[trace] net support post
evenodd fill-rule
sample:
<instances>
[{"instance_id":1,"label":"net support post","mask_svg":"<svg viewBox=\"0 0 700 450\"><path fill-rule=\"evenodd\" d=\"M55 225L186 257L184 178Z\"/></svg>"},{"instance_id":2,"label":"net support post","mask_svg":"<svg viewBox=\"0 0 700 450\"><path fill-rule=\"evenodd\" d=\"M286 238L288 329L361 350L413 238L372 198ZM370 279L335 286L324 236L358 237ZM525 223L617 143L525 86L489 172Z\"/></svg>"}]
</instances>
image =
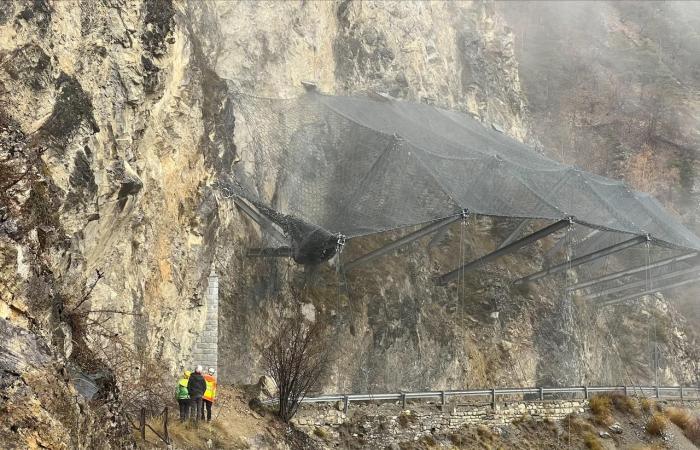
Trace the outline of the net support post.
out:
<instances>
[{"instance_id":1,"label":"net support post","mask_svg":"<svg viewBox=\"0 0 700 450\"><path fill-rule=\"evenodd\" d=\"M543 387L539 387L539 400L542 401L544 400L544 392Z\"/></svg>"},{"instance_id":2,"label":"net support post","mask_svg":"<svg viewBox=\"0 0 700 450\"><path fill-rule=\"evenodd\" d=\"M343 401L343 412L346 416L348 414L350 399L349 401L349 396L345 395Z\"/></svg>"},{"instance_id":3,"label":"net support post","mask_svg":"<svg viewBox=\"0 0 700 450\"><path fill-rule=\"evenodd\" d=\"M700 282L700 277L696 277L698 278L693 278L682 281L668 285L654 287L654 288L641 292L629 295L615 299L605 300L599 300L596 304L597 307L603 307L618 304L628 300L634 299L658 292L677 287L693 283Z\"/></svg>"},{"instance_id":4,"label":"net support post","mask_svg":"<svg viewBox=\"0 0 700 450\"><path fill-rule=\"evenodd\" d=\"M496 408L496 390L497 389L493 388L491 390L491 407L494 411Z\"/></svg>"},{"instance_id":5,"label":"net support post","mask_svg":"<svg viewBox=\"0 0 700 450\"><path fill-rule=\"evenodd\" d=\"M633 238L591 253L573 259L547 268L516 280L513 283L517 285L532 281L538 280L548 275L555 274L563 271L601 258L624 250L649 240L649 236L638 236Z\"/></svg>"},{"instance_id":6,"label":"net support post","mask_svg":"<svg viewBox=\"0 0 700 450\"><path fill-rule=\"evenodd\" d=\"M510 253L524 246L537 241L547 236L571 225L573 219L565 219L557 222L501 248L470 262L469 262L454 270L436 278L435 283L439 285L445 285L463 273L469 271L503 255Z\"/></svg>"},{"instance_id":7,"label":"net support post","mask_svg":"<svg viewBox=\"0 0 700 450\"><path fill-rule=\"evenodd\" d=\"M466 217L467 211L460 214L435 222L381 247L370 252L348 263L344 267L344 271L347 272L360 265L382 256L390 252L406 245L429 234L444 228L457 221Z\"/></svg>"},{"instance_id":8,"label":"net support post","mask_svg":"<svg viewBox=\"0 0 700 450\"><path fill-rule=\"evenodd\" d=\"M587 400L589 399L589 395L588 386L583 386L584 394L584 399Z\"/></svg>"},{"instance_id":9,"label":"net support post","mask_svg":"<svg viewBox=\"0 0 700 450\"><path fill-rule=\"evenodd\" d=\"M583 297L585 300L589 300L611 294L625 291L629 289L646 287L655 285L657 282L675 278L683 275L694 274L698 277L700 277L700 269L696 267L691 267L693 268L675 271L646 280L642 280L632 283L622 285L588 294Z\"/></svg>"},{"instance_id":10,"label":"net support post","mask_svg":"<svg viewBox=\"0 0 700 450\"><path fill-rule=\"evenodd\" d=\"M403 391L401 394L402 410L405 410L406 408L406 395Z\"/></svg>"},{"instance_id":11,"label":"net support post","mask_svg":"<svg viewBox=\"0 0 700 450\"><path fill-rule=\"evenodd\" d=\"M255 210L239 197L234 197L234 204L243 212L261 227L265 231L269 233L275 240L282 244L286 244L287 240L286 236L274 227L273 222Z\"/></svg>"},{"instance_id":12,"label":"net support post","mask_svg":"<svg viewBox=\"0 0 700 450\"><path fill-rule=\"evenodd\" d=\"M604 276L581 282L572 285L566 288L567 292L578 290L604 282L611 281L627 276L648 270L663 267L670 264L694 258L699 254L696 252L691 252L685 254L665 259L646 265L639 266L617 272Z\"/></svg>"}]
</instances>

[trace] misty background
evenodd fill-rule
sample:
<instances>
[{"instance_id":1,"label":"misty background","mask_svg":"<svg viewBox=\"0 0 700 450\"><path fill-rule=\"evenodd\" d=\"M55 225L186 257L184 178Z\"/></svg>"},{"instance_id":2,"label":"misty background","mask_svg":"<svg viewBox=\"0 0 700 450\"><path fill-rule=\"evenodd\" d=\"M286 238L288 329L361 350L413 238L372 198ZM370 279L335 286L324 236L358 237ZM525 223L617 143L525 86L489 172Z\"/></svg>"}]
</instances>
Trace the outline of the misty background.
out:
<instances>
[{"instance_id":1,"label":"misty background","mask_svg":"<svg viewBox=\"0 0 700 450\"><path fill-rule=\"evenodd\" d=\"M700 2L604 1L496 1L497 8L513 31L522 89L528 102L531 129L550 157L601 175L625 180L636 189L650 193L681 218L682 222L695 232L700 233L698 183L698 150L700 146ZM676 290L681 311L700 325L699 288L694 284Z\"/></svg>"}]
</instances>

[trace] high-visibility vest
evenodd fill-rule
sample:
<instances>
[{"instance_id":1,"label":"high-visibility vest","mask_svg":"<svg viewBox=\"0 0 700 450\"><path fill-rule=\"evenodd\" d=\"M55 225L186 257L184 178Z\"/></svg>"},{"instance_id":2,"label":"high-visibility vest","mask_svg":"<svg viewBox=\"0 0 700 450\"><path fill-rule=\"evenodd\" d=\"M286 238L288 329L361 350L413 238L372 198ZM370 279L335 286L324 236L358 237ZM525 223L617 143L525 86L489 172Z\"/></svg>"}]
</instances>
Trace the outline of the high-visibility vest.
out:
<instances>
[{"instance_id":1,"label":"high-visibility vest","mask_svg":"<svg viewBox=\"0 0 700 450\"><path fill-rule=\"evenodd\" d=\"M183 378L179 380L177 388L177 398L178 400L185 399L190 399L187 386L189 381L185 378Z\"/></svg>"},{"instance_id":2,"label":"high-visibility vest","mask_svg":"<svg viewBox=\"0 0 700 450\"><path fill-rule=\"evenodd\" d=\"M208 374L204 376L206 384L206 390L202 398L211 402L213 402L216 396L216 389L217 383L216 378Z\"/></svg>"}]
</instances>

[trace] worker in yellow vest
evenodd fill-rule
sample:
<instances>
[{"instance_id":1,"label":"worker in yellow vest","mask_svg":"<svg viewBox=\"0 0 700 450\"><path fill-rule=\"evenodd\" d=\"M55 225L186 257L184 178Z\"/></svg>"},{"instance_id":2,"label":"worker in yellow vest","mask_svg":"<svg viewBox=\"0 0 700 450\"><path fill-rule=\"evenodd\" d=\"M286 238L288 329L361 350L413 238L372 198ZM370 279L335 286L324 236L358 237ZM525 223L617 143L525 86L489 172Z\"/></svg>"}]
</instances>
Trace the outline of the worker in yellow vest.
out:
<instances>
[{"instance_id":1,"label":"worker in yellow vest","mask_svg":"<svg viewBox=\"0 0 700 450\"><path fill-rule=\"evenodd\" d=\"M179 405L180 415L180 420L183 421L187 420L189 412L190 399L187 386L191 371L185 371L182 378L178 381L176 397Z\"/></svg>"},{"instance_id":2,"label":"worker in yellow vest","mask_svg":"<svg viewBox=\"0 0 700 450\"><path fill-rule=\"evenodd\" d=\"M207 374L204 377L206 384L206 390L202 398L203 399L206 411L206 419L210 423L212 414L211 412L213 403L216 397L217 381L214 375L216 370L212 367L210 367ZM201 420L204 420L204 410L202 410Z\"/></svg>"}]
</instances>

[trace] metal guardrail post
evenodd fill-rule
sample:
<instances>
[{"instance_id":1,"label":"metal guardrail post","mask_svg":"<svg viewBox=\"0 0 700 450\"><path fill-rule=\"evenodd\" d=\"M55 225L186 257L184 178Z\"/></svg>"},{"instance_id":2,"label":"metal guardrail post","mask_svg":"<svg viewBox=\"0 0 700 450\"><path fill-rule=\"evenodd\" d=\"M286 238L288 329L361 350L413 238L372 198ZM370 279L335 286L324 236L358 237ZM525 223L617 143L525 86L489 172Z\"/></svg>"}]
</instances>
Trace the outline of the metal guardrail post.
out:
<instances>
[{"instance_id":1,"label":"metal guardrail post","mask_svg":"<svg viewBox=\"0 0 700 450\"><path fill-rule=\"evenodd\" d=\"M496 390L497 389L493 388L491 390L491 405L492 409L496 410Z\"/></svg>"},{"instance_id":2,"label":"metal guardrail post","mask_svg":"<svg viewBox=\"0 0 700 450\"><path fill-rule=\"evenodd\" d=\"M626 385L624 386L623 387L623 391L625 396L628 396L628 389Z\"/></svg>"},{"instance_id":3,"label":"metal guardrail post","mask_svg":"<svg viewBox=\"0 0 700 450\"><path fill-rule=\"evenodd\" d=\"M344 396L344 404L343 413L347 415L349 407L350 399L349 401L349 396L345 395L347 396Z\"/></svg>"},{"instance_id":4,"label":"metal guardrail post","mask_svg":"<svg viewBox=\"0 0 700 450\"><path fill-rule=\"evenodd\" d=\"M402 408L404 411L406 408L406 394L402 392L401 394Z\"/></svg>"},{"instance_id":5,"label":"metal guardrail post","mask_svg":"<svg viewBox=\"0 0 700 450\"><path fill-rule=\"evenodd\" d=\"M542 387L539 387L539 398L542 402L544 399L544 391Z\"/></svg>"},{"instance_id":6,"label":"metal guardrail post","mask_svg":"<svg viewBox=\"0 0 700 450\"><path fill-rule=\"evenodd\" d=\"M683 392L683 387L681 384L680 389L680 399L682 403L684 399Z\"/></svg>"},{"instance_id":7,"label":"metal guardrail post","mask_svg":"<svg viewBox=\"0 0 700 450\"><path fill-rule=\"evenodd\" d=\"M587 400L589 399L589 395L588 388L587 386L583 386L584 392L584 396L585 400Z\"/></svg>"},{"instance_id":8,"label":"metal guardrail post","mask_svg":"<svg viewBox=\"0 0 700 450\"><path fill-rule=\"evenodd\" d=\"M657 399L660 398L659 388L658 386L654 386L655 390L656 397Z\"/></svg>"},{"instance_id":9,"label":"metal guardrail post","mask_svg":"<svg viewBox=\"0 0 700 450\"><path fill-rule=\"evenodd\" d=\"M146 428L146 411L145 407L142 407L140 411L140 420L139 424L141 437L145 442Z\"/></svg>"},{"instance_id":10,"label":"metal guardrail post","mask_svg":"<svg viewBox=\"0 0 700 450\"><path fill-rule=\"evenodd\" d=\"M164 431L165 443L168 444L170 443L169 440L168 424L169 408L167 405L164 410Z\"/></svg>"},{"instance_id":11,"label":"metal guardrail post","mask_svg":"<svg viewBox=\"0 0 700 450\"><path fill-rule=\"evenodd\" d=\"M441 391L441 402L443 407L445 406L447 402L446 398L447 396L445 392L446 391Z\"/></svg>"}]
</instances>

